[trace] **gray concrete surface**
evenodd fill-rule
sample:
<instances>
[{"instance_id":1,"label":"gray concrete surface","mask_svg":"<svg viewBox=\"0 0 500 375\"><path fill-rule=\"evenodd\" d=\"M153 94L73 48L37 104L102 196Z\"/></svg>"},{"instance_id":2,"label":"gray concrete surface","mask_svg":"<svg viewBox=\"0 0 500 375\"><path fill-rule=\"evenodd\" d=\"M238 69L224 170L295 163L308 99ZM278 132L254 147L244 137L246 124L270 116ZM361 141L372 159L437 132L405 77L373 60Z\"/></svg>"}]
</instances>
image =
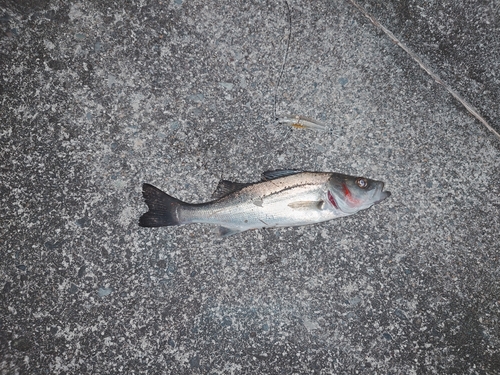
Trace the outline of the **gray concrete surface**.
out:
<instances>
[{"instance_id":1,"label":"gray concrete surface","mask_svg":"<svg viewBox=\"0 0 500 375\"><path fill-rule=\"evenodd\" d=\"M288 58L278 92L277 113L307 115L332 125L329 134L273 126L274 94L286 47L289 23L284 1L204 1L66 2L51 0L40 2L0 2L0 177L0 247L0 374L496 374L500 367L499 318L500 142L347 0L290 1L292 29ZM211 226L198 225L158 229L138 228L137 219L146 209L141 196L141 184L147 181L188 202L207 201L220 177L241 181L258 181L261 171L280 168L335 171L383 180L392 194L389 200L355 216L307 227L255 231L220 239ZM413 49L499 129L500 32L499 7L495 1L456 1L450 2L359 2Z\"/></svg>"}]
</instances>

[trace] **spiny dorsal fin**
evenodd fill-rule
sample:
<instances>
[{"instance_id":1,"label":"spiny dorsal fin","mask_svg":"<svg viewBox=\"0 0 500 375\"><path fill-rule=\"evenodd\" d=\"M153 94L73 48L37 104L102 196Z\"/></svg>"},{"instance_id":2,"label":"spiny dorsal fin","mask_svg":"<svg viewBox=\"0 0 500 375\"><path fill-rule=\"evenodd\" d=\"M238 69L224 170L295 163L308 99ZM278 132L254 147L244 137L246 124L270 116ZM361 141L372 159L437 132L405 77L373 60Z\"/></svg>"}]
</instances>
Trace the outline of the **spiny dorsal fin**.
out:
<instances>
[{"instance_id":1,"label":"spiny dorsal fin","mask_svg":"<svg viewBox=\"0 0 500 375\"><path fill-rule=\"evenodd\" d=\"M250 183L239 183L226 180L220 180L219 183L212 196L213 199L218 199L229 194L242 189L252 184Z\"/></svg>"},{"instance_id":2,"label":"spiny dorsal fin","mask_svg":"<svg viewBox=\"0 0 500 375\"><path fill-rule=\"evenodd\" d=\"M287 176L298 174L303 172L302 170L282 169L283 170L264 171L262 175L262 180L264 181L271 180Z\"/></svg>"}]
</instances>

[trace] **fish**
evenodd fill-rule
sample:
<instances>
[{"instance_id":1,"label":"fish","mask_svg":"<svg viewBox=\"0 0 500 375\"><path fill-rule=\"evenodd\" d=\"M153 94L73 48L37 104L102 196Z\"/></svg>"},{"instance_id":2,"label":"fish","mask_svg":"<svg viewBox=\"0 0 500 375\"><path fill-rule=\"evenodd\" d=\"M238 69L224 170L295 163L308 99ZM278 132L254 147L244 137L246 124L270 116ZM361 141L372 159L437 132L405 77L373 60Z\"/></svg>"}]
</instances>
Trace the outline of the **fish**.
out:
<instances>
[{"instance_id":1,"label":"fish","mask_svg":"<svg viewBox=\"0 0 500 375\"><path fill-rule=\"evenodd\" d=\"M384 189L384 182L332 172L315 172L290 169L265 171L260 182L246 183L221 180L212 196L213 200L205 203L187 203L169 195L153 185L144 182L142 194L149 210L139 218L139 227L155 227L174 226L195 223L218 224L220 236L230 236L253 229L299 226L319 223L342 217L349 216L383 201L392 194Z\"/></svg>"},{"instance_id":2,"label":"fish","mask_svg":"<svg viewBox=\"0 0 500 375\"><path fill-rule=\"evenodd\" d=\"M320 131L326 131L329 129L327 125L319 121L312 118L300 115L285 115L276 119L276 124L282 124L291 126L297 129L312 129Z\"/></svg>"}]
</instances>

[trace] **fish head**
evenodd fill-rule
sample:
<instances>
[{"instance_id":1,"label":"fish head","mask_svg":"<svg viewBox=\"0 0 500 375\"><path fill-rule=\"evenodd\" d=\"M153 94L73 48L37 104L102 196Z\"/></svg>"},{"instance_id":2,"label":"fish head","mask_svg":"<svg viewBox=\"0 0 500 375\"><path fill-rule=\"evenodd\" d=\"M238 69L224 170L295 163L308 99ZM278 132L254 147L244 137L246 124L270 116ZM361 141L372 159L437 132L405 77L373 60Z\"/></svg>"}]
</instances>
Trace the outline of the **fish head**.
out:
<instances>
[{"instance_id":1,"label":"fish head","mask_svg":"<svg viewBox=\"0 0 500 375\"><path fill-rule=\"evenodd\" d=\"M357 177L334 173L333 172L328 181L327 196L328 201L333 208L341 211L347 215L353 214L357 212L368 208L375 204L379 203L391 195L389 191L383 191L384 187L384 182L369 179L362 177Z\"/></svg>"}]
</instances>

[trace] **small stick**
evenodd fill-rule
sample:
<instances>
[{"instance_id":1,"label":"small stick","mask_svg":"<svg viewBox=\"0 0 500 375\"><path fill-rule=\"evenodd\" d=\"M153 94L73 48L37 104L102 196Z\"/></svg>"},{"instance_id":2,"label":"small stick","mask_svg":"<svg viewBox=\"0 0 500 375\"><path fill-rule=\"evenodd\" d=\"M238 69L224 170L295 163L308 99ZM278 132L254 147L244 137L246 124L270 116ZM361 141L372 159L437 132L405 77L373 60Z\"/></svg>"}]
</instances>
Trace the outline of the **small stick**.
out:
<instances>
[{"instance_id":1,"label":"small stick","mask_svg":"<svg viewBox=\"0 0 500 375\"><path fill-rule=\"evenodd\" d=\"M349 0L355 7L377 27L381 29L391 40L409 54L413 60L417 62L423 70L427 72L437 83L441 85L457 100L478 120L489 130L500 139L500 135L473 106L460 96L460 94L453 89L447 84L422 61L411 49L404 44L389 30L385 27L374 17L369 13L354 0Z\"/></svg>"}]
</instances>

